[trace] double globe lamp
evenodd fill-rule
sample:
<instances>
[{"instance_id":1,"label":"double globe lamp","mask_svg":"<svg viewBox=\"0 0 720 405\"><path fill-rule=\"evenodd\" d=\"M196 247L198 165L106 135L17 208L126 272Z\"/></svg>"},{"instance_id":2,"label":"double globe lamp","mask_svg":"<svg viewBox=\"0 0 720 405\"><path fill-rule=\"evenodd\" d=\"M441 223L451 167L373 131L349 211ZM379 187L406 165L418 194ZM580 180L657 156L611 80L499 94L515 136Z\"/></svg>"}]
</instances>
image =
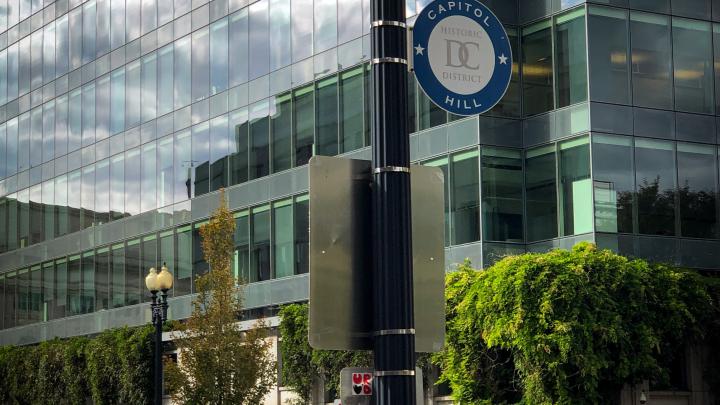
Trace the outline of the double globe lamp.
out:
<instances>
[{"instance_id":1,"label":"double globe lamp","mask_svg":"<svg viewBox=\"0 0 720 405\"><path fill-rule=\"evenodd\" d=\"M148 274L145 279L146 287L150 291L152 298L151 306L152 314L152 322L155 328L154 378L154 404L158 405L162 404L162 327L164 322L167 318L167 311L168 307L167 298L167 291L172 288L173 282L173 276L168 269L164 262L159 272L154 268L150 268Z\"/></svg>"}]
</instances>

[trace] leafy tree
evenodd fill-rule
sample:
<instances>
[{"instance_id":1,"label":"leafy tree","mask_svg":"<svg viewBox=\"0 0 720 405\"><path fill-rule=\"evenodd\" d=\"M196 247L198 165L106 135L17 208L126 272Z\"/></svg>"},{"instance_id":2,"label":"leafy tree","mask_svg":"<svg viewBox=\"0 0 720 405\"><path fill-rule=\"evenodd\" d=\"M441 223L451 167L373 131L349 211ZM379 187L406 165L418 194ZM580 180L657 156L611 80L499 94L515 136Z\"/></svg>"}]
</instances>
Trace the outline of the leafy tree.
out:
<instances>
[{"instance_id":1,"label":"leafy tree","mask_svg":"<svg viewBox=\"0 0 720 405\"><path fill-rule=\"evenodd\" d=\"M604 403L626 383L634 383L646 379L660 382L669 380L669 365L685 344L696 342L714 332L718 312L710 282L698 273L660 264L652 265L642 260L631 260L583 242L570 251L558 250L542 254L528 254L506 258L482 272L473 271L466 263L458 272L448 276L446 289L448 318L446 351L434 359L443 368L442 380L449 382L457 399L463 403L482 403L583 404ZM518 392L510 381L517 381Z\"/></svg>"},{"instance_id":2,"label":"leafy tree","mask_svg":"<svg viewBox=\"0 0 720 405\"><path fill-rule=\"evenodd\" d=\"M301 403L308 403L311 399L311 394L314 381L320 379L336 394L339 390L339 375L341 370L346 367L368 367L372 361L372 356L370 352L362 351L341 351L315 350L309 346L308 335L308 304L290 304L282 307L279 314L281 320L279 331L282 338L280 342L280 350L283 361L282 374L283 385L291 387L298 396Z\"/></svg>"},{"instance_id":3,"label":"leafy tree","mask_svg":"<svg viewBox=\"0 0 720 405\"><path fill-rule=\"evenodd\" d=\"M175 335L175 342L180 352L179 364L167 363L168 386L175 400L182 403L197 404L259 404L275 382L275 364L269 351L270 343L266 338L265 325L259 321L253 329L244 332L240 330L237 321L241 313L242 305L235 279L231 272L231 261L234 251L233 237L236 223L226 205L224 192L220 195L221 205L213 214L209 222L201 228L202 246L205 259L212 270L195 280L198 294L193 303L193 310L191 316Z\"/></svg>"}]
</instances>

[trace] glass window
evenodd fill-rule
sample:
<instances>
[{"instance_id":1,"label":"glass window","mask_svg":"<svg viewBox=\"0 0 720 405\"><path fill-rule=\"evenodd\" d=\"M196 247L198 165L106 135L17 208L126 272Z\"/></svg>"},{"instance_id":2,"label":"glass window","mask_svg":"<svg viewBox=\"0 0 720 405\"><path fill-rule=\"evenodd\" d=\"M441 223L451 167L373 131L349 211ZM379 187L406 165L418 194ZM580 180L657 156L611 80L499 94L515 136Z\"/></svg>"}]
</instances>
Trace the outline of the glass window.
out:
<instances>
[{"instance_id":1,"label":"glass window","mask_svg":"<svg viewBox=\"0 0 720 405\"><path fill-rule=\"evenodd\" d=\"M175 85L174 97L175 101L175 108L178 109L190 104L191 98L191 68L190 35L180 39L175 42L175 63L174 67Z\"/></svg>"},{"instance_id":2,"label":"glass window","mask_svg":"<svg viewBox=\"0 0 720 405\"><path fill-rule=\"evenodd\" d=\"M269 152L269 132L268 101L262 101L250 107L250 124L249 137L250 143L249 166L249 180L266 176L270 173Z\"/></svg>"},{"instance_id":3,"label":"glass window","mask_svg":"<svg viewBox=\"0 0 720 405\"><path fill-rule=\"evenodd\" d=\"M124 306L126 294L125 289L125 251L123 243L117 245L113 245L111 251L111 273L112 271L111 280L110 294L111 298L111 307L116 308Z\"/></svg>"},{"instance_id":4,"label":"glass window","mask_svg":"<svg viewBox=\"0 0 720 405\"><path fill-rule=\"evenodd\" d=\"M230 158L231 172L231 182L233 185L242 183L247 181L249 176L249 147L248 132L249 128L247 107L234 111L229 114L229 129L233 132L230 136L234 138L233 143L235 150Z\"/></svg>"},{"instance_id":5,"label":"glass window","mask_svg":"<svg viewBox=\"0 0 720 405\"><path fill-rule=\"evenodd\" d=\"M126 7L125 12L126 22L125 26L126 30L126 42L130 42L137 38L141 35L141 12L141 0L126 0Z\"/></svg>"},{"instance_id":6,"label":"glass window","mask_svg":"<svg viewBox=\"0 0 720 405\"><path fill-rule=\"evenodd\" d=\"M710 114L714 113L713 65L711 24L709 23L679 18L673 18L673 51L674 71L675 105L676 110Z\"/></svg>"},{"instance_id":7,"label":"glass window","mask_svg":"<svg viewBox=\"0 0 720 405\"><path fill-rule=\"evenodd\" d=\"M29 246L30 236L30 232L29 228L30 222L29 216L30 212L29 207L29 189L25 189L17 193L18 209L18 235L19 247L22 248Z\"/></svg>"},{"instance_id":8,"label":"glass window","mask_svg":"<svg viewBox=\"0 0 720 405\"><path fill-rule=\"evenodd\" d=\"M172 1L166 1L160 0L157 5L158 21L158 26L161 26L173 19L173 11L174 5Z\"/></svg>"},{"instance_id":9,"label":"glass window","mask_svg":"<svg viewBox=\"0 0 720 405\"><path fill-rule=\"evenodd\" d=\"M526 115L534 115L554 109L553 94L553 76L552 33L550 19L532 25L522 30L523 79L524 110Z\"/></svg>"},{"instance_id":10,"label":"glass window","mask_svg":"<svg viewBox=\"0 0 720 405\"><path fill-rule=\"evenodd\" d=\"M153 234L152 235L146 236L142 238L142 258L140 270L141 278L141 283L144 284L144 277L151 268L158 268L159 265L157 255L158 245L157 236ZM143 284L140 289L143 293L145 290Z\"/></svg>"},{"instance_id":11,"label":"glass window","mask_svg":"<svg viewBox=\"0 0 720 405\"><path fill-rule=\"evenodd\" d=\"M31 88L35 89L39 87L43 84L43 30L39 30L31 35Z\"/></svg>"},{"instance_id":12,"label":"glass window","mask_svg":"<svg viewBox=\"0 0 720 405\"><path fill-rule=\"evenodd\" d=\"M192 127L192 156L193 178L193 197L196 197L208 193L209 189L209 123L205 122Z\"/></svg>"},{"instance_id":13,"label":"glass window","mask_svg":"<svg viewBox=\"0 0 720 405\"><path fill-rule=\"evenodd\" d=\"M47 162L53 159L55 155L55 101L52 100L43 106L43 142L42 152L43 156L43 162ZM0 147L4 146L2 143L3 139L0 139ZM0 158L5 156L0 152ZM4 168L0 168L1 173Z\"/></svg>"},{"instance_id":14,"label":"glass window","mask_svg":"<svg viewBox=\"0 0 720 405\"><path fill-rule=\"evenodd\" d=\"M8 85L7 76L8 72L7 71L7 51L3 49L0 53L0 105L4 105L9 100L7 96L7 89Z\"/></svg>"},{"instance_id":15,"label":"glass window","mask_svg":"<svg viewBox=\"0 0 720 405\"><path fill-rule=\"evenodd\" d=\"M43 77L47 83L55 78L55 57L56 59L55 50L56 49L55 42L55 23L54 22L45 26L43 33ZM0 92L0 98L2 95Z\"/></svg>"},{"instance_id":16,"label":"glass window","mask_svg":"<svg viewBox=\"0 0 720 405\"><path fill-rule=\"evenodd\" d=\"M294 272L294 266L293 251L295 247L293 241L293 209L292 198L274 203L273 204L273 229L275 276L277 278L292 276Z\"/></svg>"},{"instance_id":17,"label":"glass window","mask_svg":"<svg viewBox=\"0 0 720 405\"><path fill-rule=\"evenodd\" d=\"M55 236L55 216L54 193L55 195L54 186L54 180L50 180L42 183L42 207L44 218L44 222L43 226L44 232L43 240L52 240Z\"/></svg>"},{"instance_id":18,"label":"glass window","mask_svg":"<svg viewBox=\"0 0 720 405\"><path fill-rule=\"evenodd\" d=\"M227 169L229 145L228 139L229 135L228 130L228 115L223 115L210 121L210 191L214 191L229 186Z\"/></svg>"},{"instance_id":19,"label":"glass window","mask_svg":"<svg viewBox=\"0 0 720 405\"><path fill-rule=\"evenodd\" d=\"M68 214L68 233L78 232L81 228L80 215L81 201L82 179L80 170L76 170L68 174L68 192L67 196Z\"/></svg>"},{"instance_id":20,"label":"glass window","mask_svg":"<svg viewBox=\"0 0 720 405\"><path fill-rule=\"evenodd\" d=\"M173 144L173 136L170 135L158 141L157 168L157 207L164 207L173 203L174 188Z\"/></svg>"},{"instance_id":21,"label":"glass window","mask_svg":"<svg viewBox=\"0 0 720 405\"><path fill-rule=\"evenodd\" d=\"M209 94L210 64L209 30L206 28L193 32L192 37L192 100L195 101L206 98Z\"/></svg>"},{"instance_id":22,"label":"glass window","mask_svg":"<svg viewBox=\"0 0 720 405\"><path fill-rule=\"evenodd\" d=\"M325 156L333 156L338 154L338 111L337 88L337 77L334 76L317 83L316 94L316 120L317 154Z\"/></svg>"},{"instance_id":23,"label":"glass window","mask_svg":"<svg viewBox=\"0 0 720 405\"><path fill-rule=\"evenodd\" d=\"M79 7L69 12L69 54L70 70L80 67L82 63L82 8Z\"/></svg>"},{"instance_id":24,"label":"glass window","mask_svg":"<svg viewBox=\"0 0 720 405\"><path fill-rule=\"evenodd\" d=\"M249 282L262 281L271 279L270 254L270 205L266 205L252 209L252 223L251 260L251 268Z\"/></svg>"},{"instance_id":25,"label":"glass window","mask_svg":"<svg viewBox=\"0 0 720 405\"><path fill-rule=\"evenodd\" d=\"M30 91L31 79L31 37L29 36L19 41L19 51L18 49L19 58L18 83L19 95L24 95Z\"/></svg>"},{"instance_id":26,"label":"glass window","mask_svg":"<svg viewBox=\"0 0 720 405\"><path fill-rule=\"evenodd\" d=\"M75 255L70 257L68 261L67 280L67 310L66 315L69 316L78 315L82 313L81 304L81 259L80 255Z\"/></svg>"},{"instance_id":27,"label":"glass window","mask_svg":"<svg viewBox=\"0 0 720 405\"><path fill-rule=\"evenodd\" d=\"M30 113L28 112L20 115L18 122L18 172L21 172L30 168Z\"/></svg>"},{"instance_id":28,"label":"glass window","mask_svg":"<svg viewBox=\"0 0 720 405\"><path fill-rule=\"evenodd\" d=\"M512 27L505 27L511 47L512 56L512 74L510 83L506 92L501 101L491 110L491 114L511 117L521 117L521 92L520 69L519 34L519 29Z\"/></svg>"},{"instance_id":29,"label":"glass window","mask_svg":"<svg viewBox=\"0 0 720 405\"><path fill-rule=\"evenodd\" d=\"M192 155L191 152L191 131L188 129L175 134L174 151L174 166L175 170L174 183L174 202L176 203L190 199L192 195L191 190Z\"/></svg>"},{"instance_id":30,"label":"glass window","mask_svg":"<svg viewBox=\"0 0 720 405\"><path fill-rule=\"evenodd\" d=\"M676 178L674 147L672 142L637 138L635 142L635 156L639 233L643 234L671 236L675 235L675 200Z\"/></svg>"},{"instance_id":31,"label":"glass window","mask_svg":"<svg viewBox=\"0 0 720 405\"><path fill-rule=\"evenodd\" d=\"M291 106L291 94L287 93L282 95L274 97L274 101L271 105L272 108L270 120L272 144L272 172L278 172L291 168L292 151L291 136L292 127L291 118L292 111Z\"/></svg>"},{"instance_id":32,"label":"glass window","mask_svg":"<svg viewBox=\"0 0 720 405\"><path fill-rule=\"evenodd\" d=\"M94 288L95 292L95 306L94 310L102 310L110 308L110 297L109 292L110 282L109 278L110 274L110 257L109 248L105 247L97 250L95 258L95 284Z\"/></svg>"},{"instance_id":33,"label":"glass window","mask_svg":"<svg viewBox=\"0 0 720 405\"><path fill-rule=\"evenodd\" d=\"M234 214L236 228L235 226L234 242L235 246L233 262L233 268L234 276L239 284L246 283L250 278L250 269L249 265L250 261L249 248L250 244L249 225L249 212L246 210Z\"/></svg>"},{"instance_id":34,"label":"glass window","mask_svg":"<svg viewBox=\"0 0 720 405\"><path fill-rule=\"evenodd\" d=\"M16 294L16 272L5 274L5 294L3 304L4 311L3 312L4 320L3 324L4 328L10 328L15 326L15 310L17 305Z\"/></svg>"},{"instance_id":35,"label":"glass window","mask_svg":"<svg viewBox=\"0 0 720 405\"><path fill-rule=\"evenodd\" d=\"M107 75L97 80L96 89L96 105L95 118L96 128L95 137L97 141L105 139L110 135L110 113L111 109L110 88L110 76Z\"/></svg>"},{"instance_id":36,"label":"glass window","mask_svg":"<svg viewBox=\"0 0 720 405\"><path fill-rule=\"evenodd\" d=\"M153 30L157 27L157 11L156 0L142 0L142 34L145 34ZM167 2L167 0L160 0L160 2Z\"/></svg>"},{"instance_id":37,"label":"glass window","mask_svg":"<svg viewBox=\"0 0 720 405\"><path fill-rule=\"evenodd\" d=\"M8 205L7 198L3 197L0 197L0 254L8 251L7 239L8 221ZM0 303L2 298L0 296ZM2 318L1 314L0 312L0 318Z\"/></svg>"},{"instance_id":38,"label":"glass window","mask_svg":"<svg viewBox=\"0 0 720 405\"><path fill-rule=\"evenodd\" d=\"M22 269L17 272L16 297L16 324L20 326L28 324L29 290L29 278L28 269Z\"/></svg>"},{"instance_id":39,"label":"glass window","mask_svg":"<svg viewBox=\"0 0 720 405\"><path fill-rule=\"evenodd\" d=\"M83 254L82 263L82 282L80 302L80 311L84 314L93 312L95 309L95 258L92 252L87 252Z\"/></svg>"},{"instance_id":40,"label":"glass window","mask_svg":"<svg viewBox=\"0 0 720 405\"><path fill-rule=\"evenodd\" d=\"M228 51L228 19L224 18L210 25L210 55L209 60L211 64L210 71L210 94L216 94L228 89L228 64L229 60Z\"/></svg>"},{"instance_id":41,"label":"glass window","mask_svg":"<svg viewBox=\"0 0 720 405\"><path fill-rule=\"evenodd\" d=\"M83 14L82 18L83 22L82 33L83 40L82 49L82 63L85 64L95 59L96 55L96 5L95 1L89 1L83 5Z\"/></svg>"},{"instance_id":42,"label":"glass window","mask_svg":"<svg viewBox=\"0 0 720 405\"><path fill-rule=\"evenodd\" d=\"M157 208L156 195L156 174L157 154L155 141L145 144L142 148L142 161L141 206L140 211L145 212Z\"/></svg>"},{"instance_id":43,"label":"glass window","mask_svg":"<svg viewBox=\"0 0 720 405\"><path fill-rule=\"evenodd\" d=\"M629 0L629 4L631 8L639 9L663 13L669 13L670 9L670 0Z\"/></svg>"},{"instance_id":44,"label":"glass window","mask_svg":"<svg viewBox=\"0 0 720 405\"><path fill-rule=\"evenodd\" d=\"M124 207L126 215L138 215L141 211L140 206L141 184L141 155L139 147L126 152L125 153L125 167L124 171L125 177L125 202Z\"/></svg>"},{"instance_id":45,"label":"glass window","mask_svg":"<svg viewBox=\"0 0 720 405\"><path fill-rule=\"evenodd\" d=\"M450 179L451 183L451 190L452 224L453 230L451 244L456 245L480 240L480 216L478 154L477 150L467 151L452 156L452 162Z\"/></svg>"},{"instance_id":46,"label":"glass window","mask_svg":"<svg viewBox=\"0 0 720 405\"><path fill-rule=\"evenodd\" d=\"M0 179L6 178L6 126L4 124L0 126Z\"/></svg>"},{"instance_id":47,"label":"glass window","mask_svg":"<svg viewBox=\"0 0 720 405\"><path fill-rule=\"evenodd\" d=\"M43 303L43 292L41 267L39 265L31 268L29 276L29 320L32 322L42 321L44 316Z\"/></svg>"},{"instance_id":48,"label":"glass window","mask_svg":"<svg viewBox=\"0 0 720 405\"><path fill-rule=\"evenodd\" d=\"M364 145L364 137L365 131L363 122L365 114L364 107L365 103L358 100L363 100L363 66L353 69L340 74L340 107L342 119L340 142L340 152L343 153L362 148Z\"/></svg>"},{"instance_id":49,"label":"glass window","mask_svg":"<svg viewBox=\"0 0 720 405\"><path fill-rule=\"evenodd\" d=\"M251 62L249 66L249 79L251 80L267 74L269 71L270 52L269 45L269 35L268 0L261 0L249 6L249 56L248 58Z\"/></svg>"},{"instance_id":50,"label":"glass window","mask_svg":"<svg viewBox=\"0 0 720 405\"><path fill-rule=\"evenodd\" d=\"M56 40L55 49L55 61L56 75L59 76L63 75L69 71L69 34L68 15L66 14L59 18L55 22L56 35L55 42ZM10 59L8 59L8 63L10 63ZM10 56L9 52L8 56Z\"/></svg>"},{"instance_id":51,"label":"glass window","mask_svg":"<svg viewBox=\"0 0 720 405\"><path fill-rule=\"evenodd\" d=\"M42 189L40 184L30 187L29 202L29 222L30 220L29 229L30 245L42 242L44 237L44 232L43 228L44 222L44 211L42 207Z\"/></svg>"},{"instance_id":52,"label":"glass window","mask_svg":"<svg viewBox=\"0 0 720 405\"><path fill-rule=\"evenodd\" d=\"M142 122L146 122L156 117L157 113L157 106L156 102L157 98L157 54L154 52L142 58Z\"/></svg>"},{"instance_id":53,"label":"glass window","mask_svg":"<svg viewBox=\"0 0 720 405\"><path fill-rule=\"evenodd\" d=\"M68 99L67 95L64 95L55 99L55 156L58 157L66 154L68 150Z\"/></svg>"},{"instance_id":54,"label":"glass window","mask_svg":"<svg viewBox=\"0 0 720 405\"><path fill-rule=\"evenodd\" d=\"M313 55L313 0L292 0L291 4L292 12L292 61L297 62Z\"/></svg>"},{"instance_id":55,"label":"glass window","mask_svg":"<svg viewBox=\"0 0 720 405\"><path fill-rule=\"evenodd\" d=\"M672 8L672 15L681 15L687 17L703 19L711 19L711 7L710 0L688 0L680 1L676 0L671 2Z\"/></svg>"},{"instance_id":56,"label":"glass window","mask_svg":"<svg viewBox=\"0 0 720 405\"><path fill-rule=\"evenodd\" d=\"M111 32L111 11L110 4L111 0L98 0L96 4L97 22L96 54L96 57L102 56L110 50Z\"/></svg>"},{"instance_id":57,"label":"glass window","mask_svg":"<svg viewBox=\"0 0 720 405\"><path fill-rule=\"evenodd\" d=\"M124 177L124 155L121 153L111 158L110 165L110 211L112 220L116 220L125 216L124 191L125 184Z\"/></svg>"},{"instance_id":58,"label":"glass window","mask_svg":"<svg viewBox=\"0 0 720 405\"><path fill-rule=\"evenodd\" d=\"M6 132L7 152L5 164L6 164L6 176L11 176L17 173L18 139L18 118L14 118L6 122Z\"/></svg>"},{"instance_id":59,"label":"glass window","mask_svg":"<svg viewBox=\"0 0 720 405\"><path fill-rule=\"evenodd\" d=\"M140 250L141 244L139 239L135 239L127 242L124 259L125 263L125 305L134 305L141 302L142 292L144 287L140 285L144 280L144 279L141 267L141 259Z\"/></svg>"},{"instance_id":60,"label":"glass window","mask_svg":"<svg viewBox=\"0 0 720 405\"><path fill-rule=\"evenodd\" d=\"M314 151L314 100L313 85L298 89L293 92L293 121L295 140L295 166L301 166L307 164Z\"/></svg>"},{"instance_id":61,"label":"glass window","mask_svg":"<svg viewBox=\"0 0 720 405\"><path fill-rule=\"evenodd\" d=\"M55 212L55 219L54 221L56 225L55 232L55 237L66 235L69 231L68 202L68 180L67 175L62 175L55 178L54 194Z\"/></svg>"},{"instance_id":62,"label":"glass window","mask_svg":"<svg viewBox=\"0 0 720 405\"><path fill-rule=\"evenodd\" d=\"M175 273L174 271L175 278L173 286L175 296L190 294L192 289L192 233L190 225L177 228L177 263Z\"/></svg>"},{"instance_id":63,"label":"glass window","mask_svg":"<svg viewBox=\"0 0 720 405\"><path fill-rule=\"evenodd\" d=\"M633 95L634 105L646 107L672 109L672 99L671 50L669 17L639 12L630 12L632 65L633 69Z\"/></svg>"},{"instance_id":64,"label":"glass window","mask_svg":"<svg viewBox=\"0 0 720 405\"><path fill-rule=\"evenodd\" d=\"M526 173L526 183L527 237L529 242L553 238L558 235L557 212L557 198L555 148L554 144L533 149L527 150L525 163Z\"/></svg>"},{"instance_id":65,"label":"glass window","mask_svg":"<svg viewBox=\"0 0 720 405\"><path fill-rule=\"evenodd\" d=\"M9 194L6 200L7 204L6 208L7 216L7 250L10 251L18 248L18 219L17 215L18 207L17 194Z\"/></svg>"},{"instance_id":66,"label":"glass window","mask_svg":"<svg viewBox=\"0 0 720 405\"><path fill-rule=\"evenodd\" d=\"M715 153L716 148L708 145L685 143L677 143L678 182L678 201L680 212L680 227L681 237L716 238L717 212L716 208L717 182L717 161ZM715 168L712 172L708 168Z\"/></svg>"},{"instance_id":67,"label":"glass window","mask_svg":"<svg viewBox=\"0 0 720 405\"><path fill-rule=\"evenodd\" d=\"M269 44L270 48L270 72L291 64L291 41L292 37L291 26L291 0L269 0L270 14L271 15L269 32L270 34Z\"/></svg>"},{"instance_id":68,"label":"glass window","mask_svg":"<svg viewBox=\"0 0 720 405\"><path fill-rule=\"evenodd\" d=\"M248 8L244 8L230 16L230 22L229 33L233 46L229 47L229 72L230 88L248 81L248 12Z\"/></svg>"},{"instance_id":69,"label":"glass window","mask_svg":"<svg viewBox=\"0 0 720 405\"><path fill-rule=\"evenodd\" d=\"M141 103L137 101L141 100L141 80L142 76L141 65L141 61L138 60L127 65L126 69L125 82L126 87L125 96L125 124L126 128L131 128L140 124L141 120Z\"/></svg>"},{"instance_id":70,"label":"glass window","mask_svg":"<svg viewBox=\"0 0 720 405\"><path fill-rule=\"evenodd\" d=\"M720 24L715 23L713 26L713 33L714 55L714 66L720 66ZM715 97L716 105L715 110L716 114L720 114L720 69L715 69ZM717 8L720 13L720 3Z\"/></svg>"},{"instance_id":71,"label":"glass window","mask_svg":"<svg viewBox=\"0 0 720 405\"><path fill-rule=\"evenodd\" d=\"M112 113L110 116L110 131L113 135L123 131L125 127L125 68L121 68L114 71L111 75L111 99L110 106Z\"/></svg>"},{"instance_id":72,"label":"glass window","mask_svg":"<svg viewBox=\"0 0 720 405\"><path fill-rule=\"evenodd\" d=\"M447 123L447 113L442 109L433 103L426 95L422 89L417 90L418 114L418 119L419 121L418 130L423 130Z\"/></svg>"},{"instance_id":73,"label":"glass window","mask_svg":"<svg viewBox=\"0 0 720 405\"><path fill-rule=\"evenodd\" d=\"M496 241L523 242L523 179L522 156L519 150L484 147L482 151L482 170L481 177L482 181L483 233L483 240Z\"/></svg>"},{"instance_id":74,"label":"glass window","mask_svg":"<svg viewBox=\"0 0 720 405\"><path fill-rule=\"evenodd\" d=\"M43 263L42 275L43 289L43 304L44 314L41 321L46 321L58 318L59 312L57 309L57 301L55 297L56 292L55 287L55 268L52 262ZM0 279L0 289L2 286L2 279Z\"/></svg>"},{"instance_id":75,"label":"glass window","mask_svg":"<svg viewBox=\"0 0 720 405\"><path fill-rule=\"evenodd\" d=\"M43 163L43 111L42 107L36 107L31 112L30 144L30 163L33 168Z\"/></svg>"},{"instance_id":76,"label":"glass window","mask_svg":"<svg viewBox=\"0 0 720 405\"><path fill-rule=\"evenodd\" d=\"M560 196L563 226L563 235L573 235L592 232L593 228L592 219L592 182L590 174L590 154L589 141L588 137L582 137L560 143L559 148Z\"/></svg>"},{"instance_id":77,"label":"glass window","mask_svg":"<svg viewBox=\"0 0 720 405\"><path fill-rule=\"evenodd\" d=\"M585 21L585 10L580 8L557 17L555 30L556 42L557 78L557 104L559 108L587 100L587 75Z\"/></svg>"},{"instance_id":78,"label":"glass window","mask_svg":"<svg viewBox=\"0 0 720 405\"><path fill-rule=\"evenodd\" d=\"M315 53L319 53L337 45L337 0L314 0L314 49Z\"/></svg>"},{"instance_id":79,"label":"glass window","mask_svg":"<svg viewBox=\"0 0 720 405\"><path fill-rule=\"evenodd\" d=\"M82 145L87 146L93 144L95 141L95 101L96 97L95 84L91 83L82 88Z\"/></svg>"},{"instance_id":80,"label":"glass window","mask_svg":"<svg viewBox=\"0 0 720 405\"><path fill-rule=\"evenodd\" d=\"M109 159L105 159L95 164L95 222L98 224L103 224L110 221L110 168Z\"/></svg>"},{"instance_id":81,"label":"glass window","mask_svg":"<svg viewBox=\"0 0 720 405\"><path fill-rule=\"evenodd\" d=\"M124 44L125 42L125 0L111 0L111 27L110 36L111 48L114 49Z\"/></svg>"},{"instance_id":82,"label":"glass window","mask_svg":"<svg viewBox=\"0 0 720 405\"><path fill-rule=\"evenodd\" d=\"M174 67L173 60L173 44L161 48L158 52L158 82L157 115L161 116L172 111L173 109L173 94L174 90L173 85L173 71Z\"/></svg>"},{"instance_id":83,"label":"glass window","mask_svg":"<svg viewBox=\"0 0 720 405\"><path fill-rule=\"evenodd\" d=\"M81 147L82 135L82 96L81 89L76 89L69 93L69 104L68 123L69 121L68 130L68 152L75 151Z\"/></svg>"},{"instance_id":84,"label":"glass window","mask_svg":"<svg viewBox=\"0 0 720 405\"><path fill-rule=\"evenodd\" d=\"M634 182L632 138L628 137L604 135L593 135L593 167L596 229L598 232L633 233L633 206Z\"/></svg>"},{"instance_id":85,"label":"glass window","mask_svg":"<svg viewBox=\"0 0 720 405\"><path fill-rule=\"evenodd\" d=\"M10 100L17 98L18 94L19 63L18 44L16 43L7 47L7 99Z\"/></svg>"},{"instance_id":86,"label":"glass window","mask_svg":"<svg viewBox=\"0 0 720 405\"><path fill-rule=\"evenodd\" d=\"M362 6L362 0L337 0L337 20L343 22L338 25L338 43L341 44L362 36L363 13ZM406 13L407 16L411 16L415 12ZM414 5L414 1L410 1Z\"/></svg>"},{"instance_id":87,"label":"glass window","mask_svg":"<svg viewBox=\"0 0 720 405\"><path fill-rule=\"evenodd\" d=\"M309 200L307 195L295 197L293 220L294 218L294 243L295 247L294 252L294 263L295 274L303 274L308 273L309 269Z\"/></svg>"},{"instance_id":88,"label":"glass window","mask_svg":"<svg viewBox=\"0 0 720 405\"><path fill-rule=\"evenodd\" d=\"M81 222L82 230L91 227L94 223L94 217L95 209L94 205L95 187L95 165L90 165L82 168L82 181L81 204L82 211L81 212Z\"/></svg>"}]
</instances>

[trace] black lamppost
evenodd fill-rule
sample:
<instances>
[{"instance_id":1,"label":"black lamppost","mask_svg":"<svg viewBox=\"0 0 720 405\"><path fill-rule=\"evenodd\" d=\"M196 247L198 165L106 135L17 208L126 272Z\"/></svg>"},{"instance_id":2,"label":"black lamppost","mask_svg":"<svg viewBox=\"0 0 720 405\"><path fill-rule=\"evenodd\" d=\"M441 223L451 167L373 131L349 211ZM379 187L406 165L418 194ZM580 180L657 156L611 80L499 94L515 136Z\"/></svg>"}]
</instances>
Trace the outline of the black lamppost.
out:
<instances>
[{"instance_id":1,"label":"black lamppost","mask_svg":"<svg viewBox=\"0 0 720 405\"><path fill-rule=\"evenodd\" d=\"M152 312L152 322L155 327L155 343L154 366L154 405L162 405L162 327L163 323L167 318L167 310L168 306L167 299L167 291L173 286L173 275L168 270L164 262L159 274L155 268L150 268L148 274L145 279L146 287L150 291L152 298L151 306Z\"/></svg>"}]
</instances>

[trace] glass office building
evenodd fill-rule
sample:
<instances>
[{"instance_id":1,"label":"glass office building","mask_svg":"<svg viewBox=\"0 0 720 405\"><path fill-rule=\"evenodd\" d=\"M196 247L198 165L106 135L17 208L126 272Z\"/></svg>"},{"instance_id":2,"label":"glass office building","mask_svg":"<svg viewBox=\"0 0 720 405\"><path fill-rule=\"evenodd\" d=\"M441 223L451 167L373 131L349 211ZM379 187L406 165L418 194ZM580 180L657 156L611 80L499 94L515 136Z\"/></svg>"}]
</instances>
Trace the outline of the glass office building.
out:
<instances>
[{"instance_id":1,"label":"glass office building","mask_svg":"<svg viewBox=\"0 0 720 405\"><path fill-rule=\"evenodd\" d=\"M190 314L194 277L209 270L200 250L199 228L219 202L217 190L224 187L236 221L234 272L247 282L245 307L257 311L307 299L308 245L307 161L314 154L369 159L369 0L0 0L0 344L28 344L55 337L89 334L111 327L147 323L150 315L143 280L148 268L166 261L176 277L169 314L179 320ZM585 239L627 255L715 270L720 262L720 228L718 224L718 138L720 107L720 0L485 0L507 27L514 53L513 80L502 102L483 116L461 117L448 114L431 103L410 77L408 114L413 162L442 168L445 174L447 268L469 257L477 267L489 265L505 255L570 246ZM410 21L430 0L407 0L407 14Z\"/></svg>"}]
</instances>

